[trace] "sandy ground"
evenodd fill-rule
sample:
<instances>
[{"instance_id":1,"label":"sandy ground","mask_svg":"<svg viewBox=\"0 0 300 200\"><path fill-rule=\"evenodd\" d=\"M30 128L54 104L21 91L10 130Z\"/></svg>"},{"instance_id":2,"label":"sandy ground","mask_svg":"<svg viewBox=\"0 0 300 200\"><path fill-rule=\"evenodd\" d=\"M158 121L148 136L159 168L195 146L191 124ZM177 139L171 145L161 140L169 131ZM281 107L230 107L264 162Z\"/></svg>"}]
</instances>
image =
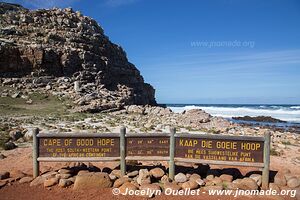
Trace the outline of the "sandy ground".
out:
<instances>
[{"instance_id":1,"label":"sandy ground","mask_svg":"<svg viewBox=\"0 0 300 200\"><path fill-rule=\"evenodd\" d=\"M111 191L111 189L103 189L95 191L75 191L71 188L60 188L56 186L47 189L42 186L38 187L30 187L29 184L20 184L15 182L0 189L0 200L13 200L18 199L27 200L36 200L41 199L45 200L64 199L64 200L73 199L141 199L141 197L124 196L114 196ZM32 151L30 147L25 148L18 148L13 150L0 152L8 157L0 161L0 171L7 171L14 172L19 170L27 174L32 175ZM288 169L298 176L300 176L300 164L295 163L294 159L299 153L298 147L291 146L285 153L286 156L271 156L271 178L275 175L278 170ZM227 200L232 199L274 199L274 197L270 198L253 196L254 197L246 197L244 196L237 198L230 196L208 196L208 194L201 194L201 196L189 196L188 198L192 200L195 199L207 199L212 200L223 199ZM41 163L41 172L43 172L55 169L59 169L65 166L69 166L70 163ZM92 164L102 169L105 167L114 168L118 166L118 162L100 163L92 163ZM161 195L154 198L155 199L186 199L186 197ZM243 167L239 167L240 172L244 175L252 171L259 170L255 168ZM211 168L227 168L233 166L211 166ZM276 197L275 199L293 199L288 197L283 198Z\"/></svg>"}]
</instances>

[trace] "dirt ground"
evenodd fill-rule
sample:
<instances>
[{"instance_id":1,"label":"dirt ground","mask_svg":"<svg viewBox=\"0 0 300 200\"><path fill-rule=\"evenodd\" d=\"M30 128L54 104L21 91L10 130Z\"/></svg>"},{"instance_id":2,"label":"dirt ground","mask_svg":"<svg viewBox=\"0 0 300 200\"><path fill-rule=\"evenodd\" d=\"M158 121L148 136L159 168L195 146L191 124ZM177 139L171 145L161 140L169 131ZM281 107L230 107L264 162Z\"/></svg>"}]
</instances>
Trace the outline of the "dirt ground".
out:
<instances>
[{"instance_id":1,"label":"dirt ground","mask_svg":"<svg viewBox=\"0 0 300 200\"><path fill-rule=\"evenodd\" d=\"M73 191L72 186L69 188L61 188L57 186L49 188L44 188L43 186L35 187L30 187L29 184L20 184L15 182L10 185L8 185L0 189L0 200L51 200L64 199L62 200L87 199L91 200L114 199L122 200L131 199L141 199L141 197L127 196L120 195L114 196L111 189L103 189L86 191ZM0 171L8 171L13 172L19 170L27 174L32 175L32 158L31 147L19 148L13 150L0 152L8 157L0 161ZM297 155L298 148L290 148L287 152L289 156L284 156L280 157L276 156L271 156L271 173L275 174L279 170L289 169L294 175L300 176L300 169L299 164L293 162L293 155ZM220 199L229 200L233 199L237 200L248 199L292 199L294 198L280 197L262 197L254 196L250 197L242 196L238 197L228 196L210 196L207 194L202 194L199 196L188 196L189 200L197 199L216 200ZM41 172L43 172L55 169L59 169L65 166L69 166L70 163L41 163ZM102 169L105 167L114 168L118 166L118 163L114 162L110 162L108 163L92 163L93 165ZM154 198L155 200L170 199L186 199L186 196L173 196L159 195ZM259 170L255 168L243 167L239 167L240 172L244 175L252 171ZM212 168L227 168L233 166L209 166Z\"/></svg>"}]
</instances>

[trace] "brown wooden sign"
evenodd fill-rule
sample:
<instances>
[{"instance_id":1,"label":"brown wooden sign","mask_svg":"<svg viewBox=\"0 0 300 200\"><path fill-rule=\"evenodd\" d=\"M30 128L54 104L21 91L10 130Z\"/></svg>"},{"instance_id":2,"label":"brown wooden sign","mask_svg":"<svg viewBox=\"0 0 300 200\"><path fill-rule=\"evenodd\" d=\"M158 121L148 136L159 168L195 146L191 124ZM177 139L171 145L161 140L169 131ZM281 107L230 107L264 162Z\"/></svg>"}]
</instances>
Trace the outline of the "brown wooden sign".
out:
<instances>
[{"instance_id":1,"label":"brown wooden sign","mask_svg":"<svg viewBox=\"0 0 300 200\"><path fill-rule=\"evenodd\" d=\"M219 161L243 162L258 163L263 163L263 159L264 141L250 141L226 139L193 138L187 138L181 137L176 138L175 153L175 157L190 159L208 160Z\"/></svg>"},{"instance_id":2,"label":"brown wooden sign","mask_svg":"<svg viewBox=\"0 0 300 200\"><path fill-rule=\"evenodd\" d=\"M49 157L53 158L62 157L66 157L70 158L75 157L120 157L120 141L118 137L40 137L39 140L39 157Z\"/></svg>"},{"instance_id":3,"label":"brown wooden sign","mask_svg":"<svg viewBox=\"0 0 300 200\"><path fill-rule=\"evenodd\" d=\"M169 161L169 177L174 180L175 168L175 162L187 162L194 163L248 166L263 168L262 177L263 188L267 187L269 180L270 148L270 133L268 132L262 137L201 134L187 134L183 133L177 134L174 128L170 130L170 134L163 133L131 134L126 134L126 128L122 127L119 133L108 133L72 134L62 133L54 134L38 133L38 129L35 129L33 136L33 177L39 176L39 162L57 162L64 161L73 162L120 161L120 168L122 175L126 175L126 160L133 160L164 161Z\"/></svg>"},{"instance_id":4,"label":"brown wooden sign","mask_svg":"<svg viewBox=\"0 0 300 200\"><path fill-rule=\"evenodd\" d=\"M169 155L169 151L170 143L169 145L170 138L165 136L163 137L149 137L141 136L139 137L127 137L126 140L126 155L129 156L155 156L168 157Z\"/></svg>"}]
</instances>

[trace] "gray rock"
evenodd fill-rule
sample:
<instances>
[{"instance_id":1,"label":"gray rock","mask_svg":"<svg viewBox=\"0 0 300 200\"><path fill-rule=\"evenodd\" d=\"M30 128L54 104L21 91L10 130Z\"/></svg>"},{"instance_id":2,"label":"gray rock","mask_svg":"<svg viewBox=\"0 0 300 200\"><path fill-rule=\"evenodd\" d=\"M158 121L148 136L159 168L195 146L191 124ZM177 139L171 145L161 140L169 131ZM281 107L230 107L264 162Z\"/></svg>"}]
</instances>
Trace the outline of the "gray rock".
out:
<instances>
[{"instance_id":1,"label":"gray rock","mask_svg":"<svg viewBox=\"0 0 300 200\"><path fill-rule=\"evenodd\" d=\"M74 190L95 189L106 188L108 188L112 186L112 182L110 179L108 174L107 173L99 172L89 172L91 173L86 173L79 175L77 175L75 181L74 186Z\"/></svg>"},{"instance_id":2,"label":"gray rock","mask_svg":"<svg viewBox=\"0 0 300 200\"><path fill-rule=\"evenodd\" d=\"M58 186L59 185L61 187L67 187L73 184L73 182L71 180L67 179L60 179L59 182Z\"/></svg>"},{"instance_id":3,"label":"gray rock","mask_svg":"<svg viewBox=\"0 0 300 200\"><path fill-rule=\"evenodd\" d=\"M188 180L185 174L181 173L177 173L179 174L176 174L174 178L175 182L179 183L183 183L187 181Z\"/></svg>"},{"instance_id":4,"label":"gray rock","mask_svg":"<svg viewBox=\"0 0 300 200\"><path fill-rule=\"evenodd\" d=\"M8 142L3 145L4 150L11 150L17 148L17 146L12 142Z\"/></svg>"}]
</instances>

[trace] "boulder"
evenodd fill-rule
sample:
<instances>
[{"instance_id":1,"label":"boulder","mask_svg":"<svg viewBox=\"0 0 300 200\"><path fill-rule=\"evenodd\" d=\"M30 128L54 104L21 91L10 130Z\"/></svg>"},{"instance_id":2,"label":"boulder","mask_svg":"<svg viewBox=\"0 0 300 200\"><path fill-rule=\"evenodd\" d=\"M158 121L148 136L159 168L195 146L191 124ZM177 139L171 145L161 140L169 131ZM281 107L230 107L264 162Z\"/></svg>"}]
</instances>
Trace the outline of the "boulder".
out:
<instances>
[{"instance_id":1,"label":"boulder","mask_svg":"<svg viewBox=\"0 0 300 200\"><path fill-rule=\"evenodd\" d=\"M134 191L138 189L134 184L129 182L125 182L122 186L119 187L120 194L125 194L127 190L131 190Z\"/></svg>"},{"instance_id":2,"label":"boulder","mask_svg":"<svg viewBox=\"0 0 300 200\"><path fill-rule=\"evenodd\" d=\"M291 188L296 188L300 186L300 179L296 177L294 177L290 178L287 182L287 186Z\"/></svg>"},{"instance_id":3,"label":"boulder","mask_svg":"<svg viewBox=\"0 0 300 200\"><path fill-rule=\"evenodd\" d=\"M23 184L21 183L29 183L34 179L31 177L24 177L20 179L19 182L19 183Z\"/></svg>"},{"instance_id":4,"label":"boulder","mask_svg":"<svg viewBox=\"0 0 300 200\"><path fill-rule=\"evenodd\" d=\"M239 189L246 190L256 190L258 189L258 185L257 185L256 181L251 178L243 178L237 185Z\"/></svg>"},{"instance_id":5,"label":"boulder","mask_svg":"<svg viewBox=\"0 0 300 200\"><path fill-rule=\"evenodd\" d=\"M117 188L121 186L125 183L130 181L131 180L127 177L122 177L116 180L115 181L113 185L114 188Z\"/></svg>"},{"instance_id":6,"label":"boulder","mask_svg":"<svg viewBox=\"0 0 300 200\"><path fill-rule=\"evenodd\" d=\"M130 177L134 177L138 175L139 173L140 172L136 170L128 173L127 172L127 176Z\"/></svg>"},{"instance_id":7,"label":"boulder","mask_svg":"<svg viewBox=\"0 0 300 200\"><path fill-rule=\"evenodd\" d=\"M180 183L186 182L187 180L187 179L186 175L182 173L177 173L179 174L176 174L174 178L175 182Z\"/></svg>"},{"instance_id":8,"label":"boulder","mask_svg":"<svg viewBox=\"0 0 300 200\"><path fill-rule=\"evenodd\" d=\"M156 178L160 178L163 177L165 173L164 170L163 170L160 168L154 168L150 170L151 177L152 176Z\"/></svg>"},{"instance_id":9,"label":"boulder","mask_svg":"<svg viewBox=\"0 0 300 200\"><path fill-rule=\"evenodd\" d=\"M167 182L170 182L170 178L166 175L162 176L164 177L161 177L160 181L162 182L160 183L164 183L163 184Z\"/></svg>"},{"instance_id":10,"label":"boulder","mask_svg":"<svg viewBox=\"0 0 300 200\"><path fill-rule=\"evenodd\" d=\"M280 187L281 186L285 186L287 183L285 176L281 173L277 173L274 178L274 183Z\"/></svg>"},{"instance_id":11,"label":"boulder","mask_svg":"<svg viewBox=\"0 0 300 200\"><path fill-rule=\"evenodd\" d=\"M39 176L37 177L31 181L30 186L33 187L31 186L36 186L44 184L44 181L47 179L41 176Z\"/></svg>"},{"instance_id":12,"label":"boulder","mask_svg":"<svg viewBox=\"0 0 300 200\"><path fill-rule=\"evenodd\" d=\"M200 186L204 186L205 185L205 181L199 178L200 179L196 179L195 182Z\"/></svg>"},{"instance_id":13,"label":"boulder","mask_svg":"<svg viewBox=\"0 0 300 200\"><path fill-rule=\"evenodd\" d=\"M220 177L221 180L223 181L232 182L233 178L233 176L231 175L226 174L222 174Z\"/></svg>"},{"instance_id":14,"label":"boulder","mask_svg":"<svg viewBox=\"0 0 300 200\"><path fill-rule=\"evenodd\" d=\"M146 169L140 169L139 172L139 174L136 181L137 181L137 183L141 185L142 184L150 184L151 182L150 174L148 170Z\"/></svg>"},{"instance_id":15,"label":"boulder","mask_svg":"<svg viewBox=\"0 0 300 200\"><path fill-rule=\"evenodd\" d=\"M67 187L73 184L73 181L69 179L60 179L59 182L58 186L59 185L61 187Z\"/></svg>"},{"instance_id":16,"label":"boulder","mask_svg":"<svg viewBox=\"0 0 300 200\"><path fill-rule=\"evenodd\" d=\"M58 184L59 180L58 178L54 177L55 178L50 178L45 180L44 183L44 187L50 187L55 185Z\"/></svg>"},{"instance_id":17,"label":"boulder","mask_svg":"<svg viewBox=\"0 0 300 200\"><path fill-rule=\"evenodd\" d=\"M184 189L189 189L194 190L192 189L197 189L199 185L198 184L197 182L193 180L189 180L189 181L182 183L181 187Z\"/></svg>"},{"instance_id":18,"label":"boulder","mask_svg":"<svg viewBox=\"0 0 300 200\"><path fill-rule=\"evenodd\" d=\"M107 173L99 172L89 172L91 173L86 173L78 175L76 177L74 185L74 189L76 190L89 189L93 188L95 189L104 188L108 188L112 186L112 183Z\"/></svg>"},{"instance_id":19,"label":"boulder","mask_svg":"<svg viewBox=\"0 0 300 200\"><path fill-rule=\"evenodd\" d=\"M10 142L8 142L3 145L3 149L6 150L11 150L17 148L17 145L15 143L8 141Z\"/></svg>"},{"instance_id":20,"label":"boulder","mask_svg":"<svg viewBox=\"0 0 300 200\"><path fill-rule=\"evenodd\" d=\"M252 178L255 182L256 180L257 185L260 186L261 186L262 182L262 175L258 174L252 174L252 176L251 174L249 178Z\"/></svg>"},{"instance_id":21,"label":"boulder","mask_svg":"<svg viewBox=\"0 0 300 200\"><path fill-rule=\"evenodd\" d=\"M13 130L9 132L9 134L10 138L14 141L16 141L21 138L23 137L23 133L19 130Z\"/></svg>"},{"instance_id":22,"label":"boulder","mask_svg":"<svg viewBox=\"0 0 300 200\"><path fill-rule=\"evenodd\" d=\"M201 177L199 174L195 174L195 173L191 175L188 179L192 181L195 181L202 178Z\"/></svg>"}]
</instances>

